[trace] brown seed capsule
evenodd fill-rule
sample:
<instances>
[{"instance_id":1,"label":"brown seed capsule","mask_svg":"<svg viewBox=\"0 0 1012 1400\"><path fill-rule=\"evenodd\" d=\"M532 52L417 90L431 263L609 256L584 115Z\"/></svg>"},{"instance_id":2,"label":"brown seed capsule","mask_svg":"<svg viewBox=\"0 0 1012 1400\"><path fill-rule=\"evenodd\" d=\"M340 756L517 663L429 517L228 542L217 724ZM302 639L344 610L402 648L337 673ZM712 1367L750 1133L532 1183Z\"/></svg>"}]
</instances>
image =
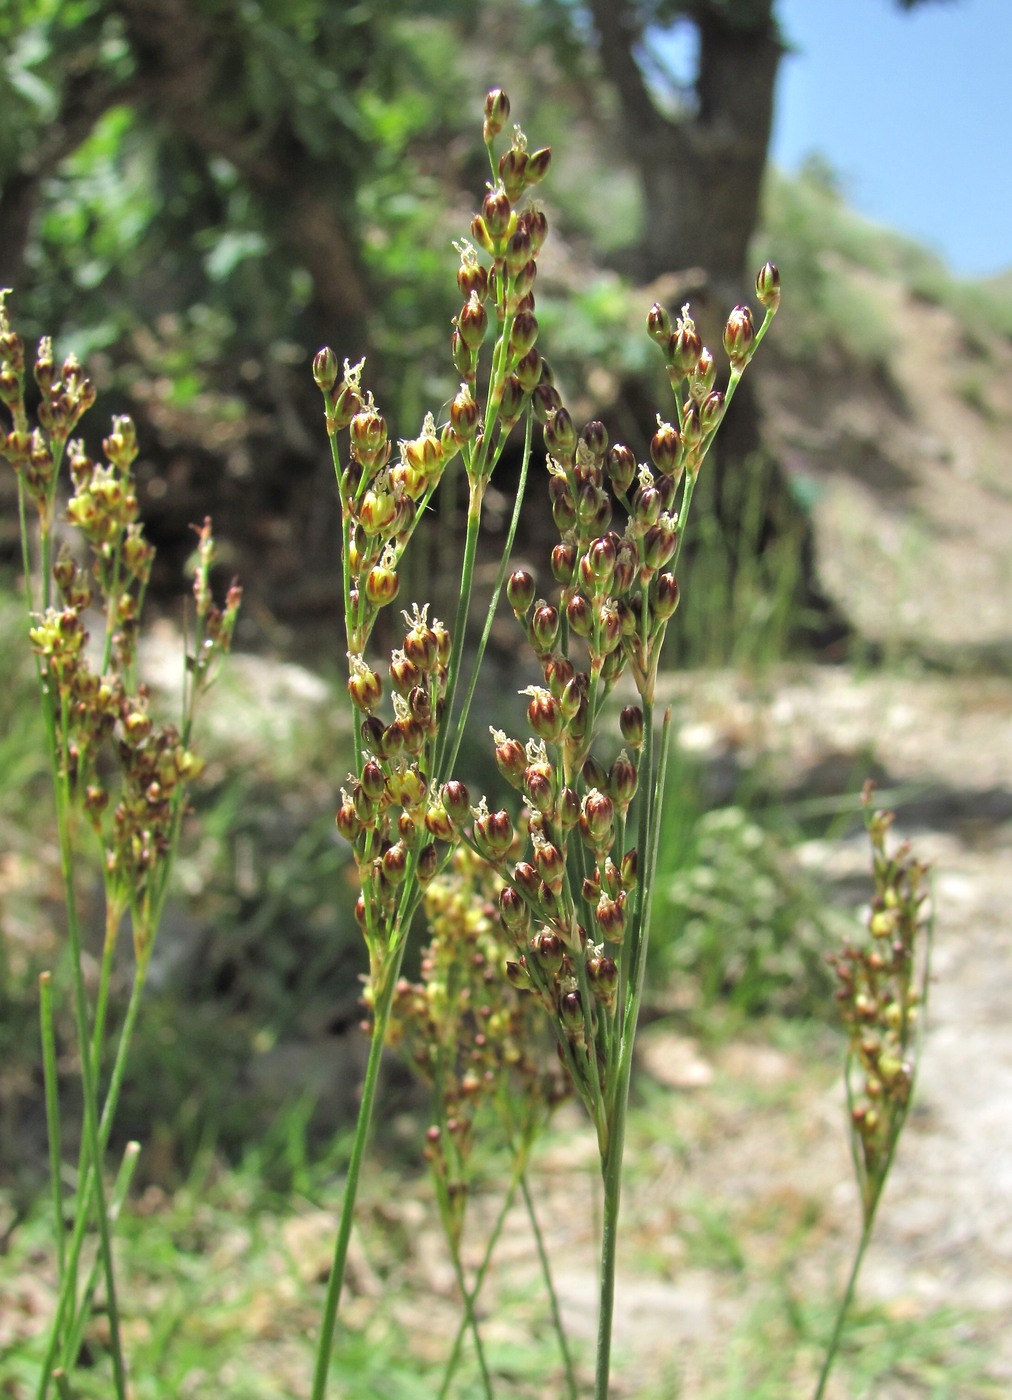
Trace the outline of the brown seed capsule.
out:
<instances>
[{"instance_id":1,"label":"brown seed capsule","mask_svg":"<svg viewBox=\"0 0 1012 1400\"><path fill-rule=\"evenodd\" d=\"M647 331L651 338L661 346L666 347L672 333L669 314L660 304L655 302L648 313L646 320Z\"/></svg>"},{"instance_id":2,"label":"brown seed capsule","mask_svg":"<svg viewBox=\"0 0 1012 1400\"><path fill-rule=\"evenodd\" d=\"M748 362L755 339L755 329L750 308L744 304L735 307L728 317L723 338L724 348L733 367L742 368Z\"/></svg>"},{"instance_id":3,"label":"brown seed capsule","mask_svg":"<svg viewBox=\"0 0 1012 1400\"><path fill-rule=\"evenodd\" d=\"M484 104L484 119L483 126L484 138L486 145L501 132L510 115L510 103L507 95L501 88L493 88L487 94Z\"/></svg>"},{"instance_id":4,"label":"brown seed capsule","mask_svg":"<svg viewBox=\"0 0 1012 1400\"><path fill-rule=\"evenodd\" d=\"M616 444L607 451L607 469L613 486L616 492L622 495L626 493L635 478L636 466L635 458L631 450L623 444Z\"/></svg>"},{"instance_id":5,"label":"brown seed capsule","mask_svg":"<svg viewBox=\"0 0 1012 1400\"><path fill-rule=\"evenodd\" d=\"M485 812L475 818L473 830L475 843L484 856L494 861L506 855L514 841L514 829L508 813L503 809L493 813Z\"/></svg>"},{"instance_id":6,"label":"brown seed capsule","mask_svg":"<svg viewBox=\"0 0 1012 1400\"><path fill-rule=\"evenodd\" d=\"M506 886L500 891L499 900L500 917L504 928L510 933L517 937L525 935L530 926L531 916L528 904L517 890L510 886Z\"/></svg>"},{"instance_id":7,"label":"brown seed capsule","mask_svg":"<svg viewBox=\"0 0 1012 1400\"><path fill-rule=\"evenodd\" d=\"M527 713L531 728L538 737L549 742L554 742L561 736L564 725L564 718L559 701L548 691L540 687L532 687L527 692L531 697Z\"/></svg>"},{"instance_id":8,"label":"brown seed capsule","mask_svg":"<svg viewBox=\"0 0 1012 1400\"><path fill-rule=\"evenodd\" d=\"M775 311L779 305L781 294L779 269L770 262L766 262L757 275L756 282L756 292L761 305L766 309Z\"/></svg>"},{"instance_id":9,"label":"brown seed capsule","mask_svg":"<svg viewBox=\"0 0 1012 1400\"><path fill-rule=\"evenodd\" d=\"M559 633L560 621L558 610L552 605L541 602L534 611L531 620L531 636L538 657L546 656L552 651Z\"/></svg>"}]
</instances>

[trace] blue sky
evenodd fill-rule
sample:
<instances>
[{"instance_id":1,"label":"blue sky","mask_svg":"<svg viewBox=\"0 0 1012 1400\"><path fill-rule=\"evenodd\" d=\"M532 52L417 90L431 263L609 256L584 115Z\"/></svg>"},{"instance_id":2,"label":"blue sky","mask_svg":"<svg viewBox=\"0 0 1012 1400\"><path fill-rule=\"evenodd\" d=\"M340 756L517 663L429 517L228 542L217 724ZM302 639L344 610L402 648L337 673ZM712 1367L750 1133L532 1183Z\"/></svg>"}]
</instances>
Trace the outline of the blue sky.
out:
<instances>
[{"instance_id":1,"label":"blue sky","mask_svg":"<svg viewBox=\"0 0 1012 1400\"><path fill-rule=\"evenodd\" d=\"M793 171L808 152L821 152L840 176L849 203L866 216L914 236L942 254L953 271L963 276L986 276L1012 267L1012 0L954 0L926 5L906 14L888 0L779 0L777 11L785 35L796 51L785 56L779 80L772 157L782 168Z\"/></svg>"}]
</instances>

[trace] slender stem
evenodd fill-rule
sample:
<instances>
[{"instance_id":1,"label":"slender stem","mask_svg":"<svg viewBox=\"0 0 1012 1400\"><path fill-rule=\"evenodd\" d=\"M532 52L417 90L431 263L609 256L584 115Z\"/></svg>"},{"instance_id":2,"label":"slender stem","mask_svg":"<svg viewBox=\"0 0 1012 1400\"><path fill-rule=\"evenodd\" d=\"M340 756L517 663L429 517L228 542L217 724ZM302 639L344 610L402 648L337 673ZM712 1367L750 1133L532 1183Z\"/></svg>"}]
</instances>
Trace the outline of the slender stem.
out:
<instances>
[{"instance_id":1,"label":"slender stem","mask_svg":"<svg viewBox=\"0 0 1012 1400\"><path fill-rule=\"evenodd\" d=\"M311 1400L322 1400L326 1393L337 1313L346 1265L360 1174L377 1093L379 1073L394 994L406 939L401 939L393 964L375 1003L373 1028L359 1111L346 1180L343 1203L321 1323Z\"/></svg>"},{"instance_id":2,"label":"slender stem","mask_svg":"<svg viewBox=\"0 0 1012 1400\"><path fill-rule=\"evenodd\" d=\"M87 1005L82 963L83 949L76 902L70 829L69 795L65 790L65 779L58 779L58 821L61 866L67 914L84 1115L84 1135L82 1150L90 1154L94 1169L93 1191L95 1200L100 1252L106 1287L114 1381L118 1400L126 1400L126 1378L119 1327L118 1304L112 1258L110 1233L102 1174L102 1155L99 1140L96 1088L92 1064ZM87 1199L79 1194L77 1204L78 1212L86 1211Z\"/></svg>"},{"instance_id":3,"label":"slender stem","mask_svg":"<svg viewBox=\"0 0 1012 1400\"><path fill-rule=\"evenodd\" d=\"M643 695L644 741L641 769L648 777L640 814L638 845L643 865L635 923L635 936L628 939L630 974L625 1005L619 1009L622 1020L619 1048L609 1100L609 1137L601 1165L604 1191L600 1275L600 1295L595 1390L595 1400L607 1400L609 1383L624 1146L635 1037L643 990L659 832L660 807L664 791L670 712L665 713L656 776L653 772L655 743L652 693Z\"/></svg>"},{"instance_id":4,"label":"slender stem","mask_svg":"<svg viewBox=\"0 0 1012 1400\"><path fill-rule=\"evenodd\" d=\"M478 680L481 665L493 624L511 554L525 494L530 458L533 421L533 413L528 412L526 425L524 448L514 507L499 569L487 612L486 620L471 672L470 680L457 725L454 741L442 771L437 770L440 779L448 778L451 774L456 761Z\"/></svg>"},{"instance_id":5,"label":"slender stem","mask_svg":"<svg viewBox=\"0 0 1012 1400\"><path fill-rule=\"evenodd\" d=\"M453 639L445 699L446 726L439 738L433 771L440 780L446 775L445 757L449 747L450 728L453 723L453 710L464 646L476 558L485 483L472 474L469 478L469 501L464 553L461 570L460 595L453 630Z\"/></svg>"},{"instance_id":6,"label":"slender stem","mask_svg":"<svg viewBox=\"0 0 1012 1400\"><path fill-rule=\"evenodd\" d=\"M84 1333L91 1311L91 1306L99 1275L99 1260L97 1256L92 1262L84 1287L66 1349L69 1364L75 1363L83 1342ZM140 1156L140 1144L132 1140L126 1147L118 1174L114 1182L109 1204L109 1223L114 1226L118 1219L128 1192Z\"/></svg>"},{"instance_id":7,"label":"slender stem","mask_svg":"<svg viewBox=\"0 0 1012 1400\"><path fill-rule=\"evenodd\" d=\"M464 1310L461 1326L463 1331L470 1331L474 1341L476 1354L486 1400L493 1400L494 1393L486 1359L475 1309L479 1288L478 1284L472 1289L468 1289L458 1246L450 1240L450 1252L455 1275L463 1302ZM440 1400L445 1400L448 1386L452 1377L452 1369L444 1377L444 1386L440 1393ZM456 1358L459 1354L459 1344L455 1349L453 1360L453 1371L456 1366Z\"/></svg>"},{"instance_id":8,"label":"slender stem","mask_svg":"<svg viewBox=\"0 0 1012 1400\"><path fill-rule=\"evenodd\" d=\"M58 1076L54 1028L51 972L43 971L39 977L41 1034L42 1042L46 1113L49 1150L54 1232L60 1281L65 1275L65 1230L63 1218L61 1183L61 1127L58 1090Z\"/></svg>"},{"instance_id":9,"label":"slender stem","mask_svg":"<svg viewBox=\"0 0 1012 1400\"><path fill-rule=\"evenodd\" d=\"M482 1260L477 1270L470 1296L471 1307L479 1295L497 1243L514 1200L521 1173L515 1171L488 1240ZM469 1320L466 1314L461 1319L450 1356L447 1361L439 1394L439 1400L444 1400L456 1369L464 1337L468 1329Z\"/></svg>"},{"instance_id":10,"label":"slender stem","mask_svg":"<svg viewBox=\"0 0 1012 1400\"><path fill-rule=\"evenodd\" d=\"M71 1327L76 1326L80 1314L74 1303L74 1282L89 1218L86 1203L91 1196L94 1170L90 1155L82 1155L78 1178L78 1207L66 1259L66 1268L57 1301L46 1358L43 1365L38 1400L45 1400L64 1322L69 1307L71 1311ZM129 1056L129 1050L142 999L146 969L139 969L135 979L120 1035L109 1086L99 1126L99 1152L104 1155L107 1147ZM68 1353L65 1364L70 1366L76 1358Z\"/></svg>"},{"instance_id":11,"label":"slender stem","mask_svg":"<svg viewBox=\"0 0 1012 1400\"><path fill-rule=\"evenodd\" d=\"M543 1276L548 1294L551 1314L566 1374L567 1388L570 1400L578 1400L578 1389L572 1359L564 1327L547 1251L530 1190L526 1173L519 1180L535 1240Z\"/></svg>"},{"instance_id":12,"label":"slender stem","mask_svg":"<svg viewBox=\"0 0 1012 1400\"><path fill-rule=\"evenodd\" d=\"M834 1328L828 1344L813 1400L822 1400L831 1370L841 1341L844 1324L852 1302L858 1276L867 1246L871 1238L873 1223L873 1216L864 1227L858 1247L854 1257L846 1288L837 1311Z\"/></svg>"}]
</instances>

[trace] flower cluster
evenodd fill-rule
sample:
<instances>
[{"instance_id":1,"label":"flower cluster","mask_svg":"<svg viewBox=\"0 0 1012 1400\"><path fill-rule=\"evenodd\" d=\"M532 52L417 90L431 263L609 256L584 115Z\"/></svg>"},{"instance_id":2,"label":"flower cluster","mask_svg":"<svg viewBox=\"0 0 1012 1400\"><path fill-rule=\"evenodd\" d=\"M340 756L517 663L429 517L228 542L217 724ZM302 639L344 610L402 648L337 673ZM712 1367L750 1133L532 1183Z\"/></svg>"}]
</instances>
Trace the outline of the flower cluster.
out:
<instances>
[{"instance_id":1,"label":"flower cluster","mask_svg":"<svg viewBox=\"0 0 1012 1400\"><path fill-rule=\"evenodd\" d=\"M423 902L431 940L423 953L418 983L400 979L395 991L388 1042L398 1047L434 1092L434 1121L427 1134L426 1154L440 1189L452 1242L459 1247L470 1178L475 1119L485 1104L495 1107L506 1139L516 1147L529 1143L542 1127L553 1107L565 1096L567 1086L554 1055L550 1056L544 1039L545 1021L530 998L521 996L502 978L501 967L509 945L500 922L496 898L501 884L482 860L466 847L459 846L446 869L428 884Z\"/></svg>"},{"instance_id":2,"label":"flower cluster","mask_svg":"<svg viewBox=\"0 0 1012 1400\"><path fill-rule=\"evenodd\" d=\"M338 829L352 847L361 887L355 911L369 948L373 983L380 983L386 956L399 925L402 887L428 883L444 860L434 841L450 839L450 824L431 790L440 720L443 713L450 655L450 634L438 619L429 620L427 605L402 614L407 628L401 646L393 650L387 670L394 718L387 724L376 714L384 697L383 679L359 656L350 656L349 693L360 716L358 737L359 767L341 790L341 802L336 818Z\"/></svg>"},{"instance_id":3,"label":"flower cluster","mask_svg":"<svg viewBox=\"0 0 1012 1400\"><path fill-rule=\"evenodd\" d=\"M639 844L627 845L627 819L637 791L645 786L647 810L656 799L653 765L640 772L645 735L666 628L678 605L679 590L674 571L697 476L736 385L760 338L747 307L734 309L723 337L731 365L727 390L717 389L714 357L702 343L686 307L674 326L664 309L654 305L646 320L649 334L662 346L678 408L676 424L659 419L650 443L650 463L637 463L628 446L611 443L601 422L590 422L578 433L554 386L544 377L533 393L533 409L543 424L551 510L560 538L550 557L556 598L539 597L532 573L517 569L508 580L507 598L543 671L543 683L525 689L531 737L524 742L493 730L497 766L523 803L519 824L527 843L519 861L512 853L516 834L508 811L476 806L467 839L505 881L500 898L501 919L516 941L506 972L514 986L532 990L554 1020L565 1059L585 1100L598 1117L612 1067L607 1050L627 992L638 1002L644 910L640 884L645 853ZM624 707L618 722L624 747L606 763L594 756L609 695L627 668L642 703ZM757 278L757 290L771 317L780 278L769 264ZM633 930L634 952L622 956L628 930ZM444 791L444 803L451 812L461 804Z\"/></svg>"},{"instance_id":4,"label":"flower cluster","mask_svg":"<svg viewBox=\"0 0 1012 1400\"><path fill-rule=\"evenodd\" d=\"M0 292L0 400L12 417L11 429L0 436L0 451L17 473L27 494L36 506L45 533L53 526L59 459L72 431L96 398L95 390L75 356L68 355L59 368L54 363L51 339L41 339L33 368L35 382L41 397L36 413L37 425L31 428L24 398L26 365L23 343L10 324L6 307L7 290Z\"/></svg>"},{"instance_id":5,"label":"flower cluster","mask_svg":"<svg viewBox=\"0 0 1012 1400\"><path fill-rule=\"evenodd\" d=\"M71 810L82 810L104 849L103 867L110 910L107 926L119 925L115 912L130 908L138 965L146 965L189 784L203 766L188 743L193 701L211 680L216 659L229 650L242 591L234 584L222 609L213 604L208 581L215 551L209 520L200 528L196 581L197 638L187 661L189 677L182 727L157 724L149 712L149 693L135 678L141 607L155 552L142 533L133 470L138 448L133 422L118 416L103 444L106 461L97 465L70 434L96 394L72 355L56 373L49 339L41 341L35 363L35 380L42 396L32 428L24 401L24 351L0 300L0 396L11 414L12 430L0 438L0 451L17 471L21 488L37 507L41 529L44 604L30 631L52 720L59 789ZM66 544L51 558L61 460L66 455L73 489L64 517L90 552L90 568ZM100 614L104 632L97 655L89 646L88 616Z\"/></svg>"},{"instance_id":6,"label":"flower cluster","mask_svg":"<svg viewBox=\"0 0 1012 1400\"><path fill-rule=\"evenodd\" d=\"M871 809L871 784L865 787L866 820L873 851L874 893L868 916L868 941L860 947L849 943L832 960L839 982L837 998L849 1038L848 1088L854 1156L866 1225L873 1217L909 1107L914 1084L920 1020L927 991L930 922L927 866L913 857L908 842L889 852L886 843L894 814Z\"/></svg>"}]
</instances>

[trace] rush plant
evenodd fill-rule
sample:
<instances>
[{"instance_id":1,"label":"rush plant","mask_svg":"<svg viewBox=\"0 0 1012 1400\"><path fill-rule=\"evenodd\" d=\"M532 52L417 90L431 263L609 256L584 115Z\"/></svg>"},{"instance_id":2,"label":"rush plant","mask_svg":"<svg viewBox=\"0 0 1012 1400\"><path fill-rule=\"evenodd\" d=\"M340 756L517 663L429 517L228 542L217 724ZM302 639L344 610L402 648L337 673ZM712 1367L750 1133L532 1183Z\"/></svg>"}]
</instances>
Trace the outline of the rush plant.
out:
<instances>
[{"instance_id":1,"label":"rush plant","mask_svg":"<svg viewBox=\"0 0 1012 1400\"><path fill-rule=\"evenodd\" d=\"M549 170L550 151L531 149L518 126L496 152L510 113L507 96L497 89L486 98L483 131L492 180L458 252L461 302L449 345L461 386L442 425L427 417L419 435L394 447L385 420L363 382L363 370L323 348L315 359L342 512L342 557L349 696L356 713L354 762L336 821L354 851L361 891L356 912L368 948L371 1046L322 1327L312 1396L324 1396L360 1173L385 1044L399 1035L398 1006L409 1005L426 1026L425 1051L413 1057L444 1083L429 1146L448 1238L457 1255L469 1115L447 1110L446 1062L435 1047L460 1048L459 1015L469 941L458 933L448 955L431 952L430 965L457 968L408 994L399 979L410 930L437 881L444 903L478 867L485 870L487 916L502 946L503 976L520 999L542 1012L569 1080L597 1132L603 1197L596 1396L608 1394L626 1116L635 1037L643 990L670 716L656 711L657 676L666 630L678 606L677 566L697 479L742 375L768 330L781 299L777 269L764 265L755 287L765 315L758 327L746 305L731 311L722 338L730 369L720 386L715 356L704 346L686 306L675 319L654 304L645 323L664 360L673 394L670 422L659 416L645 464L595 421L576 429L539 347L534 287L548 219L530 194ZM378 617L398 598L401 561L449 464L460 458L469 497L456 614L449 628L420 600L411 600L401 645L383 655L371 645ZM483 655L502 591L541 679L523 691L527 704L516 733L492 730L491 741L504 792L474 799L455 769ZM513 429L523 433L520 479L506 545L476 646L467 645L483 501ZM542 586L526 569L510 570L510 551L529 474L536 423L547 453L546 495L558 536ZM478 1064L511 1022L488 1017ZM452 1103L468 1099L463 1068L453 1070ZM487 1071L494 1079L510 1058L501 1054Z\"/></svg>"},{"instance_id":2,"label":"rush plant","mask_svg":"<svg viewBox=\"0 0 1012 1400\"><path fill-rule=\"evenodd\" d=\"M369 956L364 1001L370 1045L311 1379L312 1400L326 1397L361 1172L387 1048L400 1052L431 1087L433 1108L424 1148L462 1301L462 1320L439 1393L447 1395L469 1333L486 1397L494 1393L476 1305L510 1204L522 1195L536 1239L570 1398L579 1393L526 1170L532 1147L564 1095L578 1096L597 1136L602 1220L594 1400L608 1397L626 1128L635 1041L644 992L671 715L658 704L658 667L680 596L677 569L698 479L741 378L768 331L781 301L778 270L767 262L755 279L761 322L746 305L729 312L722 336L726 370L702 342L687 305L674 315L655 303L645 318L672 387L668 416L658 415L644 463L595 421L575 426L540 348L534 288L549 222L532 194L550 169L549 149L531 149L498 88L485 98L483 132L491 180L457 252L460 302L448 348L459 387L442 423L429 413L415 436L395 442L358 364L321 348L314 360L341 507L340 561L353 757L337 803L337 828L353 854L359 887L354 910ZM209 587L215 549L209 521L198 528L193 603L178 724L159 723L137 667L141 610L153 554L140 529L132 469L138 447L130 419L116 418L98 463L71 434L96 395L73 356L57 365L48 340L39 345L31 390L23 348L0 298L0 399L8 414L0 450L17 472L26 602L53 775L83 1119L71 1188L66 1188L51 974L42 974L41 1003L58 1295L36 1396L68 1395L97 1290L101 1289L116 1400L128 1395L111 1239L139 1149L131 1143L111 1184L102 1170L190 789L202 766L193 749L194 716L231 641L241 594L234 585L219 609ZM870 817L876 885L868 947L847 946L836 965L851 1045L850 1114L865 1229L817 1392L821 1398L913 1089L914 1031L923 995L924 870L905 854L886 851L887 818ZM535 682L520 690L514 718L483 736L501 781L495 793L470 792L459 769L492 624L504 599ZM454 617L444 623L426 598L400 599L406 556L451 465L450 486L467 485ZM479 1267L468 1277L462 1249L479 1140L492 1132L513 1162ZM511 438L520 444L519 480L505 546L488 597L477 597L479 541L488 491ZM539 578L510 560L524 497L530 477L557 533ZM92 976L79 895L86 861L99 868L105 895L100 959ZM133 946L129 997L121 1014L112 999L115 952L128 922ZM424 925L418 978L403 975L408 941ZM532 473L537 433L545 449L545 470Z\"/></svg>"},{"instance_id":3,"label":"rush plant","mask_svg":"<svg viewBox=\"0 0 1012 1400\"><path fill-rule=\"evenodd\" d=\"M155 551L144 539L132 473L139 448L131 419L119 416L103 443L105 461L94 462L73 432L95 398L95 389L72 354L57 364L48 338L41 341L33 366L35 413L30 413L24 346L8 321L5 292L0 294L0 398L10 418L10 430L0 434L0 451L17 474L28 634L37 661L39 694L53 779L83 1125L73 1173L65 1172L53 997L67 993L46 970L39 980L58 1296L37 1395L44 1400L53 1385L67 1394L101 1279L117 1400L126 1400L127 1389L111 1238L137 1159L139 1145L130 1143L110 1189L102 1170L174 862L189 789L203 766L192 746L195 713L231 643L241 594L234 585L222 609L213 604L209 582L215 547L209 519L198 529L192 622L184 663L179 723L162 723L151 713L150 693L138 676L137 653L142 606ZM90 948L80 897L86 869L100 872L104 902L98 976L89 976ZM109 1012L117 947L127 923L132 934L133 962L129 997L121 1020ZM97 1232L98 1253L85 1265L82 1251L88 1230Z\"/></svg>"}]
</instances>

